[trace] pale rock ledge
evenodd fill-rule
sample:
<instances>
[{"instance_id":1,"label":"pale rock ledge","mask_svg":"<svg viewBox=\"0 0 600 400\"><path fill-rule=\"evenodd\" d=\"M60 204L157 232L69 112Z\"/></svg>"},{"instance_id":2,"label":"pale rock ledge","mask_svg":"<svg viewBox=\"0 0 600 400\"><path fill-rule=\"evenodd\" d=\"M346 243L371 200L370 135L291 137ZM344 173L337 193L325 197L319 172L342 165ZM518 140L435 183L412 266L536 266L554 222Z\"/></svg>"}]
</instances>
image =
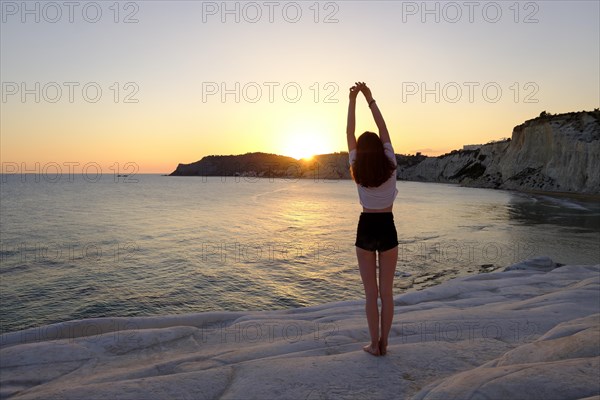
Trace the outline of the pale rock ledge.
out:
<instances>
[{"instance_id":1,"label":"pale rock ledge","mask_svg":"<svg viewBox=\"0 0 600 400\"><path fill-rule=\"evenodd\" d=\"M2 335L0 345L0 397L19 399L355 399L583 399L600 397L600 265L540 267L545 261L539 259L521 263L513 270L457 278L437 286L395 297L395 316L387 356L374 357L361 350L368 337L363 300L331 303L313 307L261 312L216 312L158 317L108 318L73 321Z\"/></svg>"}]
</instances>

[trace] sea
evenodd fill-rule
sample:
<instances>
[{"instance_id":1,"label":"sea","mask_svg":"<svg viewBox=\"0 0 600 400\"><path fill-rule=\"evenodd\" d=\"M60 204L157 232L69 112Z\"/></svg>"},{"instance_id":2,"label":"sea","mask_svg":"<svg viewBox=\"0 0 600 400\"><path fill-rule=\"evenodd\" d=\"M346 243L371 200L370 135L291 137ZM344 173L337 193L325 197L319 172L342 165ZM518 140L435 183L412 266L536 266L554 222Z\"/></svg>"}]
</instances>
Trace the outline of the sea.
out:
<instances>
[{"instance_id":1,"label":"sea","mask_svg":"<svg viewBox=\"0 0 600 400\"><path fill-rule=\"evenodd\" d=\"M95 317L164 315L219 311L276 310L358 299L364 296L354 248L357 221L361 211L355 184L351 180L285 179L246 177L179 177L150 174L127 176L106 175L97 179L75 176L48 179L35 174L0 175L0 333L5 333L57 322ZM464 187L448 184L397 181L398 196L394 204L394 216L399 238L399 254L393 295L421 289L460 276L496 271L532 257L546 256L561 264L600 264L600 203L593 199Z\"/></svg>"}]
</instances>

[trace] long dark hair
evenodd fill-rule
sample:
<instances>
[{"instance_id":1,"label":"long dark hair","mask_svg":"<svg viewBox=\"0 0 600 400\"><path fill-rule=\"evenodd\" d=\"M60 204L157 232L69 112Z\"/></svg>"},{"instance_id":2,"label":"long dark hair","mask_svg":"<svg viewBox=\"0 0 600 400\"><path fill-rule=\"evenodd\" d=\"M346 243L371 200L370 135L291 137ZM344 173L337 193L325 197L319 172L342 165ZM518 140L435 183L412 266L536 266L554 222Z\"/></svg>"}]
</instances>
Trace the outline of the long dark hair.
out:
<instances>
[{"instance_id":1,"label":"long dark hair","mask_svg":"<svg viewBox=\"0 0 600 400\"><path fill-rule=\"evenodd\" d=\"M378 135L374 132L366 131L358 138L356 148L356 157L351 168L351 173L355 182L365 187L377 187L389 179L393 172L395 173L396 169L393 162L385 155L384 150L383 143Z\"/></svg>"}]
</instances>

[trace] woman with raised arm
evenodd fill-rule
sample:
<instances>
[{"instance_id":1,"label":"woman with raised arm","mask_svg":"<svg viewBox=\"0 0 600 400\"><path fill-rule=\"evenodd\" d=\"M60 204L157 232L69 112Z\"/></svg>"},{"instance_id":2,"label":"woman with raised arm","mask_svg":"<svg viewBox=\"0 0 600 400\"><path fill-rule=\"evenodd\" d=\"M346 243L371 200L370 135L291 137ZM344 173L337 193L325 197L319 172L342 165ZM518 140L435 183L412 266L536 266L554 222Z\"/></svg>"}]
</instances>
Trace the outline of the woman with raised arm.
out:
<instances>
[{"instance_id":1,"label":"woman with raised arm","mask_svg":"<svg viewBox=\"0 0 600 400\"><path fill-rule=\"evenodd\" d=\"M358 82L350 88L347 127L347 135L351 173L357 186L360 203L363 208L358 224L355 244L358 263L365 292L366 302L365 308L371 340L363 349L373 355L385 355L394 312L393 291L393 282L398 255L398 240L392 212L393 203L397 195L396 182L396 159L387 128L382 115L369 89L364 82ZM372 132L366 131L356 141L355 134L355 117L356 99L359 92L363 93L379 130L379 136ZM379 266L379 283L376 275L377 257ZM381 319L378 307L378 295L381 299Z\"/></svg>"}]
</instances>

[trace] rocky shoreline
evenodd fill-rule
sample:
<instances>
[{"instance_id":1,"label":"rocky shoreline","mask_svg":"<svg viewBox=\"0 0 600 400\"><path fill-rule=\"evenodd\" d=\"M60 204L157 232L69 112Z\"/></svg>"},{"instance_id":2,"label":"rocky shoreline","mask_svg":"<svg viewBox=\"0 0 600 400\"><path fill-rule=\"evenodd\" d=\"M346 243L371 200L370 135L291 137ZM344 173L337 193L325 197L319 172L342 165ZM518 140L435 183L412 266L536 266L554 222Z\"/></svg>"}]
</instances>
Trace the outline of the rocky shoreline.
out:
<instances>
[{"instance_id":1,"label":"rocky shoreline","mask_svg":"<svg viewBox=\"0 0 600 400\"><path fill-rule=\"evenodd\" d=\"M216 399L355 399L522 399L559 400L597 398L600 394L600 350L598 339L600 332L600 265L558 265L547 259L534 259L511 266L502 271L460 277L420 291L394 296L395 314L386 357L375 357L361 350L369 338L362 299L278 311L220 312L129 318L99 318L66 322L0 335L0 399L105 399L193 398Z\"/></svg>"}]
</instances>

